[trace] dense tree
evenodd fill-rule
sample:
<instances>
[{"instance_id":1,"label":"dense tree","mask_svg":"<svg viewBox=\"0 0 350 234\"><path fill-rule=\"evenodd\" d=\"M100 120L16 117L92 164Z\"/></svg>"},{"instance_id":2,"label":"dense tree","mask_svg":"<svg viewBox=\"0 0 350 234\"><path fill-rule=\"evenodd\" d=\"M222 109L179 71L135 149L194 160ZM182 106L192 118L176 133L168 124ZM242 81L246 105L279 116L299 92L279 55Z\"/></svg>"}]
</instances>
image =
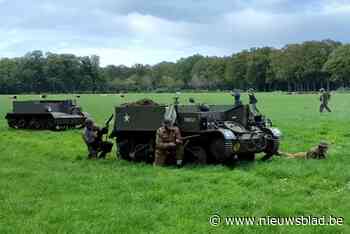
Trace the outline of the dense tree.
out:
<instances>
[{"instance_id":1,"label":"dense tree","mask_svg":"<svg viewBox=\"0 0 350 234\"><path fill-rule=\"evenodd\" d=\"M231 58L227 61L226 66L225 80L228 86L240 89L244 89L248 87L246 77L248 65L249 52L247 51L242 51L242 52L235 54L233 54Z\"/></svg>"},{"instance_id":2,"label":"dense tree","mask_svg":"<svg viewBox=\"0 0 350 234\"><path fill-rule=\"evenodd\" d=\"M330 40L322 41L309 41L299 44L289 44L280 49L266 47L244 50L227 57L207 57L197 54L186 58L182 58L175 62L162 62L152 66L141 64L136 64L130 67L122 65L111 65L101 68L99 59L96 55L80 57L72 54L44 53L40 51L32 51L20 58L0 58L0 93L35 93L50 92L54 93L87 92L149 91L154 90L173 91L181 89L241 89L254 88L261 91L279 90L302 91L317 90L322 87L335 89L341 86L348 86L350 82L350 45Z\"/></svg>"},{"instance_id":3,"label":"dense tree","mask_svg":"<svg viewBox=\"0 0 350 234\"><path fill-rule=\"evenodd\" d=\"M350 82L350 44L348 44L339 47L333 51L328 60L324 65L323 70L331 75L331 79L332 81L341 83L342 86L349 86Z\"/></svg>"}]
</instances>

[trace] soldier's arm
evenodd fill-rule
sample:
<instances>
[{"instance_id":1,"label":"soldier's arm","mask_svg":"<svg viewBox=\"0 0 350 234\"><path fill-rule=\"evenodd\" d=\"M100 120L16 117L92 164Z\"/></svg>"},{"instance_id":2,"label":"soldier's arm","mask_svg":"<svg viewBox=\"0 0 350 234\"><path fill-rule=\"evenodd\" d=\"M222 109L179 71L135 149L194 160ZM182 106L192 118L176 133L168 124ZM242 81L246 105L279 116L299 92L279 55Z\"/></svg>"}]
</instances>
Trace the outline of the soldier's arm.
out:
<instances>
[{"instance_id":1,"label":"soldier's arm","mask_svg":"<svg viewBox=\"0 0 350 234\"><path fill-rule=\"evenodd\" d=\"M181 133L178 127L175 127L175 133L176 143L178 144L182 144L183 142L182 138Z\"/></svg>"},{"instance_id":2,"label":"soldier's arm","mask_svg":"<svg viewBox=\"0 0 350 234\"><path fill-rule=\"evenodd\" d=\"M156 148L161 149L168 149L170 147L169 143L163 142L160 131L158 130L157 129L156 138Z\"/></svg>"}]
</instances>

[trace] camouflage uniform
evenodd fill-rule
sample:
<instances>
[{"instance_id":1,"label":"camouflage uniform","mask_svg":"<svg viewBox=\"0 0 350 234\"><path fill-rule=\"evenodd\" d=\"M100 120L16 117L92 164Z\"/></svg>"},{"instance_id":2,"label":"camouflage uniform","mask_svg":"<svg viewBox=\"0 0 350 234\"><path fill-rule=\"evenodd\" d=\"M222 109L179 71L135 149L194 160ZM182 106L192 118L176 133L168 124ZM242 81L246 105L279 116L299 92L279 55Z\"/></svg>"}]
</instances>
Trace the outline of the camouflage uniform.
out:
<instances>
[{"instance_id":1,"label":"camouflage uniform","mask_svg":"<svg viewBox=\"0 0 350 234\"><path fill-rule=\"evenodd\" d=\"M154 165L162 166L166 164L169 159L176 159L178 164L179 160L180 161L181 164L183 159L183 154L184 148L182 144L181 135L180 131L178 127L163 127L165 126L158 128L156 135L156 147Z\"/></svg>"},{"instance_id":2,"label":"camouflage uniform","mask_svg":"<svg viewBox=\"0 0 350 234\"><path fill-rule=\"evenodd\" d=\"M321 93L320 100L321 104L320 105L320 112L323 112L325 108L328 112L331 112L330 108L328 107L328 103L330 99L331 96L329 92L325 92L324 89L321 89Z\"/></svg>"}]
</instances>

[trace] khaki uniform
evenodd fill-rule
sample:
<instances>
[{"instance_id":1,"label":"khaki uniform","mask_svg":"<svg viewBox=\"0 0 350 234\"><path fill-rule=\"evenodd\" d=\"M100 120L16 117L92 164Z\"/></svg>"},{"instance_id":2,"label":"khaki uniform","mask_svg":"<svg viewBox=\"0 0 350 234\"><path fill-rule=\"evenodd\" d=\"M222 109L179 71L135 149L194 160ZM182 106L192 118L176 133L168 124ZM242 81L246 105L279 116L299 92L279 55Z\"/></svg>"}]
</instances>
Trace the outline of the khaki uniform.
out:
<instances>
[{"instance_id":1,"label":"khaki uniform","mask_svg":"<svg viewBox=\"0 0 350 234\"><path fill-rule=\"evenodd\" d=\"M320 112L323 112L325 108L328 112L331 112L331 110L328 106L328 102L329 102L331 96L329 92L323 92L320 97L320 103L321 101L320 108Z\"/></svg>"},{"instance_id":2,"label":"khaki uniform","mask_svg":"<svg viewBox=\"0 0 350 234\"><path fill-rule=\"evenodd\" d=\"M317 146L312 148L306 152L292 153L281 153L279 154L285 155L289 158L294 158L311 159L326 159L326 153L328 151L321 151L319 147Z\"/></svg>"},{"instance_id":3,"label":"khaki uniform","mask_svg":"<svg viewBox=\"0 0 350 234\"><path fill-rule=\"evenodd\" d=\"M156 135L156 147L154 165L164 166L170 158L170 159L183 160L184 148L182 144L182 139L180 131L178 127L169 127L167 130L165 127L161 127L157 130ZM176 145L172 147L172 143Z\"/></svg>"}]
</instances>

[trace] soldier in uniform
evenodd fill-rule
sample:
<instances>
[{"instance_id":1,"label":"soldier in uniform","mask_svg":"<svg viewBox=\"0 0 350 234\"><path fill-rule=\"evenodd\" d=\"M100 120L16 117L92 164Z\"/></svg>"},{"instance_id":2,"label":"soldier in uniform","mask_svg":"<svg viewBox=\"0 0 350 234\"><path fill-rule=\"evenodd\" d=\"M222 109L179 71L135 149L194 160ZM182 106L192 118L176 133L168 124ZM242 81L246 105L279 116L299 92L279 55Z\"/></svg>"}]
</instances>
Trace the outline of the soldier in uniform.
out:
<instances>
[{"instance_id":1,"label":"soldier in uniform","mask_svg":"<svg viewBox=\"0 0 350 234\"><path fill-rule=\"evenodd\" d=\"M328 107L328 103L330 99L331 96L329 92L327 91L326 93L325 89L321 88L320 91L321 91L320 102L321 102L320 107L320 112L323 112L325 108L328 112L331 112L330 108Z\"/></svg>"},{"instance_id":2,"label":"soldier in uniform","mask_svg":"<svg viewBox=\"0 0 350 234\"><path fill-rule=\"evenodd\" d=\"M240 98L240 92L238 90L234 90L231 94L232 97L233 95L234 99L234 106L238 106L242 105L242 102Z\"/></svg>"},{"instance_id":3,"label":"soldier in uniform","mask_svg":"<svg viewBox=\"0 0 350 234\"><path fill-rule=\"evenodd\" d=\"M164 166L169 159L176 159L176 163L178 167L181 167L183 158L184 150L183 143L180 131L178 127L174 126L170 118L165 118L162 127L159 128L156 133L156 148L155 155L154 166Z\"/></svg>"},{"instance_id":4,"label":"soldier in uniform","mask_svg":"<svg viewBox=\"0 0 350 234\"><path fill-rule=\"evenodd\" d=\"M279 152L280 155L284 155L288 157L289 158L293 158L312 159L326 159L328 150L328 145L327 143L322 141L318 146L312 148L306 152L290 153L285 153Z\"/></svg>"},{"instance_id":5,"label":"soldier in uniform","mask_svg":"<svg viewBox=\"0 0 350 234\"><path fill-rule=\"evenodd\" d=\"M254 90L250 88L248 91L249 101L249 103L253 113L255 114L259 113L258 109L257 109L256 105L258 101L256 97L255 98Z\"/></svg>"},{"instance_id":6,"label":"soldier in uniform","mask_svg":"<svg viewBox=\"0 0 350 234\"><path fill-rule=\"evenodd\" d=\"M89 154L88 153L88 158L90 159L105 158L106 154L110 152L113 146L112 142L104 141L102 140L103 135L108 134L108 129L106 128L101 128L95 125L94 121L88 118L85 122L85 128L83 134L83 139L87 146ZM100 153L99 155L97 154Z\"/></svg>"}]
</instances>

